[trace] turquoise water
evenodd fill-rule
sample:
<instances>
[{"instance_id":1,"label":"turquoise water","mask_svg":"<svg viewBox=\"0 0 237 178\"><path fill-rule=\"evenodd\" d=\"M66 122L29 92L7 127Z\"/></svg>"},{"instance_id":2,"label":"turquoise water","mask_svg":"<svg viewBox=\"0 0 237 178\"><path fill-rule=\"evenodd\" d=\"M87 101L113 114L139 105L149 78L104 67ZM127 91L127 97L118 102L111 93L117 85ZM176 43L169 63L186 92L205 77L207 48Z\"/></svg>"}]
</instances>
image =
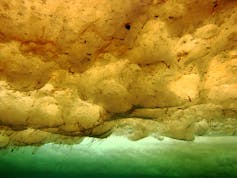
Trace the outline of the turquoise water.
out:
<instances>
[{"instance_id":1,"label":"turquoise water","mask_svg":"<svg viewBox=\"0 0 237 178\"><path fill-rule=\"evenodd\" d=\"M61 178L76 177L142 177L146 178L153 177L173 177L181 178L190 177L194 178L199 177L237 177L237 137L199 137L193 142L180 141L166 138L162 141L157 140L151 137L146 138L138 141L130 141L123 137L112 136L106 139L85 138L80 144L74 145L62 145L49 143L39 147L29 146L10 148L0 150L0 170L2 178L14 177L18 177L22 178L27 177L41 178L56 177Z\"/></svg>"}]
</instances>

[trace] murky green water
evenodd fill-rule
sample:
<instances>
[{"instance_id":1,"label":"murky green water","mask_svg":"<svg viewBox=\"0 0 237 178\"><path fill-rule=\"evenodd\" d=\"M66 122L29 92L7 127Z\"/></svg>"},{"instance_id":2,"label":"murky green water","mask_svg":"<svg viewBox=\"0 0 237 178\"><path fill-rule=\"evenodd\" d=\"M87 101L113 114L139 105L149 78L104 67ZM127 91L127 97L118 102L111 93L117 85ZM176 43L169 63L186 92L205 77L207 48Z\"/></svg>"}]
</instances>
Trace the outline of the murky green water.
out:
<instances>
[{"instance_id":1,"label":"murky green water","mask_svg":"<svg viewBox=\"0 0 237 178\"><path fill-rule=\"evenodd\" d=\"M168 177L181 178L190 177L194 178L201 177L218 177L222 178L237 177L237 137L199 137L193 142L187 142L174 140L166 138L162 141L159 141L150 137L134 142L122 137L113 136L102 140L90 138L85 138L81 144L71 146L67 145L48 144L38 147L27 146L23 147L19 147L15 149L11 148L0 150L0 177L4 178L13 177L18 177L22 178L27 177L37 178L48 177L64 178L73 177L117 177L142 177L146 178L153 177Z\"/></svg>"}]
</instances>

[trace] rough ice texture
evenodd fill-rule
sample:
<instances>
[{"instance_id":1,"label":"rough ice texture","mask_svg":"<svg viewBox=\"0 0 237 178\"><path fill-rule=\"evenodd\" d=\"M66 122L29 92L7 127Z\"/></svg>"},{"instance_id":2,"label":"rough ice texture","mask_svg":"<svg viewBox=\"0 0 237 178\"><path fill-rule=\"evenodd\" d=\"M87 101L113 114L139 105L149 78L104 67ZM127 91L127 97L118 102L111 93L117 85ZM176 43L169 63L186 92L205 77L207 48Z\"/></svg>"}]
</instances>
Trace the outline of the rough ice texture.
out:
<instances>
[{"instance_id":1,"label":"rough ice texture","mask_svg":"<svg viewBox=\"0 0 237 178\"><path fill-rule=\"evenodd\" d=\"M190 140L194 139L195 135L237 135L237 0L131 0L32 0L0 0L0 148L9 144L34 144L60 140L64 141L79 136L86 136L105 137L112 133L120 135L125 135L129 138L135 140L151 135L159 139L163 136L167 136L179 139Z\"/></svg>"}]
</instances>

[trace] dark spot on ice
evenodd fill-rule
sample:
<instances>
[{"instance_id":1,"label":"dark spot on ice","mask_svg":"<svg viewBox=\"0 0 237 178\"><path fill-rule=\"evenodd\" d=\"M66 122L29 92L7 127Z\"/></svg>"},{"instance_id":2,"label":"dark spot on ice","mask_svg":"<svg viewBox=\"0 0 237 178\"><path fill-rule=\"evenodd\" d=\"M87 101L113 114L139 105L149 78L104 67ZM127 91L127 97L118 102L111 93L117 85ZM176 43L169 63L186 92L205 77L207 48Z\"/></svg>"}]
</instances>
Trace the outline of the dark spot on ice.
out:
<instances>
[{"instance_id":1,"label":"dark spot on ice","mask_svg":"<svg viewBox=\"0 0 237 178\"><path fill-rule=\"evenodd\" d=\"M131 29L131 25L128 23L126 23L125 26L126 29L129 30Z\"/></svg>"}]
</instances>

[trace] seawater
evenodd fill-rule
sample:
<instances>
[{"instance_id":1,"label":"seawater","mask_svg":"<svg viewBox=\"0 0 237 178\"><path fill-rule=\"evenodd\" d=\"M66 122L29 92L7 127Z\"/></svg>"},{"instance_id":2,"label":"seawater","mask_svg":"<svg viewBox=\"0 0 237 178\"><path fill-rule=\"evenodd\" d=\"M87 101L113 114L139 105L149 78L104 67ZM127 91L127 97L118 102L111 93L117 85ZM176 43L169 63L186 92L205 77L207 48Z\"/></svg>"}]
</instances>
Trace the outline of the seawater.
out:
<instances>
[{"instance_id":1,"label":"seawater","mask_svg":"<svg viewBox=\"0 0 237 178\"><path fill-rule=\"evenodd\" d=\"M164 138L164 140L160 141L151 137L148 137L138 141L131 141L123 137L115 136L111 136L104 139L99 139L86 137L80 144L68 145L50 143L39 146L32 146L10 147L0 150L0 178L7 178L13 177L26 178L93 178L118 178L122 177L131 178L135 177L142 178L147 178L151 177L158 178L186 178L190 177L195 178L211 177L226 178L237 177L237 137L198 137L193 141L181 141L168 138Z\"/></svg>"}]
</instances>

